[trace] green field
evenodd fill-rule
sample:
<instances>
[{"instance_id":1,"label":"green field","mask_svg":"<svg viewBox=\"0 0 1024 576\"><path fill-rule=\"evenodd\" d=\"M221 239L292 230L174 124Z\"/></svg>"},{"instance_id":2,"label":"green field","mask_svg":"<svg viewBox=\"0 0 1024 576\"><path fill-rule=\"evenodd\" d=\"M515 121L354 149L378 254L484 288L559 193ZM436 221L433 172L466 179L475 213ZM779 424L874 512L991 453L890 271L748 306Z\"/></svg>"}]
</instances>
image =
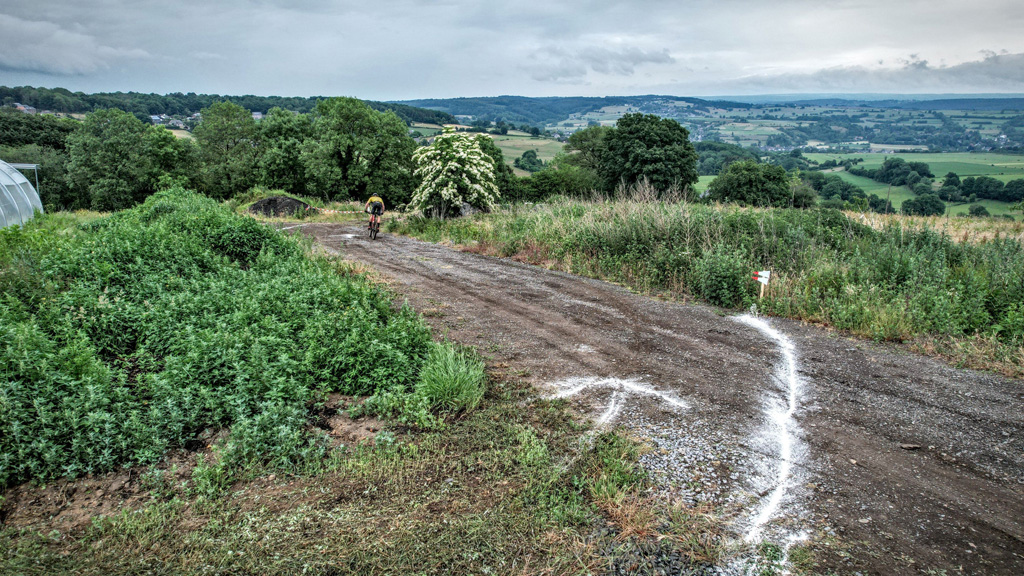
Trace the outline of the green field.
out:
<instances>
[{"instance_id":1,"label":"green field","mask_svg":"<svg viewBox=\"0 0 1024 576\"><path fill-rule=\"evenodd\" d=\"M837 175L842 179L863 189L867 195L875 194L884 199L888 197L894 208L899 210L904 200L910 199L915 197L913 193L905 187L892 186L874 181L868 178L854 175L844 171L832 173Z\"/></svg>"},{"instance_id":2,"label":"green field","mask_svg":"<svg viewBox=\"0 0 1024 576\"><path fill-rule=\"evenodd\" d=\"M1009 155L990 153L935 153L889 154L867 153L840 154L810 153L805 155L808 159L820 162L833 159L839 162L852 158L861 158L865 161L858 165L868 169L880 167L886 158L899 157L909 161L927 162L938 179L952 171L961 177L986 175L1006 182L1010 180L1024 178L1024 156Z\"/></svg>"},{"instance_id":3,"label":"green field","mask_svg":"<svg viewBox=\"0 0 1024 576\"><path fill-rule=\"evenodd\" d=\"M417 123L413 123L410 130L414 130L418 131L426 137L433 136L441 132L442 129L441 126L435 124Z\"/></svg>"},{"instance_id":4,"label":"green field","mask_svg":"<svg viewBox=\"0 0 1024 576\"><path fill-rule=\"evenodd\" d=\"M707 190L712 180L713 180L717 177L713 175L707 175L703 176L699 176L698 183L694 186L695 190L699 192L703 192Z\"/></svg>"},{"instance_id":5,"label":"green field","mask_svg":"<svg viewBox=\"0 0 1024 576\"><path fill-rule=\"evenodd\" d=\"M502 150L506 163L511 166L515 158L520 157L526 151L531 149L536 151L539 159L547 162L554 158L557 153L562 152L564 145L557 141L544 138L507 134L509 135L492 135L495 144Z\"/></svg>"},{"instance_id":6,"label":"green field","mask_svg":"<svg viewBox=\"0 0 1024 576\"><path fill-rule=\"evenodd\" d=\"M752 145L764 145L770 136L782 134L777 127L783 124L792 125L792 123L783 123L778 121L755 120L744 122L736 121L723 124L717 128L724 141L735 143L745 147Z\"/></svg>"},{"instance_id":7,"label":"green field","mask_svg":"<svg viewBox=\"0 0 1024 576\"><path fill-rule=\"evenodd\" d=\"M909 161L927 162L938 183L948 172L953 172L962 178L973 176L989 176L1005 182L1017 179L1024 179L1024 156L1020 156L989 153L928 153L894 154L861 153L843 154L809 153L804 157L820 163L829 160L841 161L852 158L861 158L865 161L858 165L868 169L879 168L887 157L899 157ZM844 171L834 172L844 180L860 187L869 195L873 193L885 199L889 186L864 177L854 175ZM985 207L992 216L1009 215L1020 218L1020 211L1010 211L1009 203L990 200L983 200L978 202ZM892 187L890 200L897 211L902 205L903 201L915 197L906 187ZM949 214L967 214L970 204L947 204Z\"/></svg>"},{"instance_id":8,"label":"green field","mask_svg":"<svg viewBox=\"0 0 1024 576\"><path fill-rule=\"evenodd\" d=\"M904 201L914 198L914 194L904 186L892 186L843 171L827 172L838 176L843 180L859 187L868 195L875 194L881 198L888 198L896 210L900 210ZM981 200L977 203L984 206L992 216L1010 215L1017 219L1021 217L1020 211L1011 210L1009 203L990 200ZM967 214L970 206L968 203L947 203L947 211L948 215ZM699 193L706 190L715 176L700 176L695 188ZM832 158L836 155L814 154L806 154L807 157L823 157ZM980 168L980 165L972 165Z\"/></svg>"},{"instance_id":9,"label":"green field","mask_svg":"<svg viewBox=\"0 0 1024 576\"><path fill-rule=\"evenodd\" d=\"M1011 203L989 200L980 200L976 203L985 207L991 216L1011 215L1015 220L1020 220L1022 211L1010 209ZM951 203L947 203L947 214L952 215L963 214L967 214L971 205L967 203L961 203L955 204Z\"/></svg>"}]
</instances>

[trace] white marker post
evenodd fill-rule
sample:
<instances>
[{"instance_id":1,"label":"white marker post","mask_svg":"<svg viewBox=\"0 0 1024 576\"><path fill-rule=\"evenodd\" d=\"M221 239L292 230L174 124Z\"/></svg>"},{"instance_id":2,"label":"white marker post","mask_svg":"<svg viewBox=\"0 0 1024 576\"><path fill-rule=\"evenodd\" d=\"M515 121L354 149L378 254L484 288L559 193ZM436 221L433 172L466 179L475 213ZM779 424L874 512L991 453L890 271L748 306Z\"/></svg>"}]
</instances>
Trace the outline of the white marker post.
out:
<instances>
[{"instance_id":1,"label":"white marker post","mask_svg":"<svg viewBox=\"0 0 1024 576\"><path fill-rule=\"evenodd\" d=\"M752 279L757 281L761 283L760 294L759 299L763 298L764 294L765 288L768 284L770 278L771 272L768 270L756 272Z\"/></svg>"}]
</instances>

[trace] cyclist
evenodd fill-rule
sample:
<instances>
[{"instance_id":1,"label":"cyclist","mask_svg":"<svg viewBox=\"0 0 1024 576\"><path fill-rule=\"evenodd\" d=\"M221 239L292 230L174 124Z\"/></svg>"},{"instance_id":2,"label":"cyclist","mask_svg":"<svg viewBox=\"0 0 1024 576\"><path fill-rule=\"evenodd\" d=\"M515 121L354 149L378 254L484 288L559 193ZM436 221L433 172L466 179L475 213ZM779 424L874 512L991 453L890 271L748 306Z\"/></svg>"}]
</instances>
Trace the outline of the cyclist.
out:
<instances>
[{"instance_id":1,"label":"cyclist","mask_svg":"<svg viewBox=\"0 0 1024 576\"><path fill-rule=\"evenodd\" d=\"M371 230L375 224L379 227L380 222L380 218L384 211L384 204L382 199L378 195L373 195L366 201L365 211L371 214L370 223Z\"/></svg>"}]
</instances>

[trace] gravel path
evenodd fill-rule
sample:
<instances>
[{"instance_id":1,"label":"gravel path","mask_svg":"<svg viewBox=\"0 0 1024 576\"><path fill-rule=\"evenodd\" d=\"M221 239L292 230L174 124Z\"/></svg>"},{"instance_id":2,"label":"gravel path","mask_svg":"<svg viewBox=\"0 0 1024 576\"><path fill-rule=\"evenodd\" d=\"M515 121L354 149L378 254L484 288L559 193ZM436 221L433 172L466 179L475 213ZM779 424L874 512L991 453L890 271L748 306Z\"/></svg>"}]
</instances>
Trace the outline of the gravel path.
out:
<instances>
[{"instance_id":1,"label":"gravel path","mask_svg":"<svg viewBox=\"0 0 1024 576\"><path fill-rule=\"evenodd\" d=\"M314 237L324 248L376 267L437 329L519 372L545 393L566 395L583 412L646 440L654 449L640 460L659 481L661 491L692 502L712 502L732 518L738 540L758 525L756 536L784 545L793 535L807 533L825 572L888 574L924 573L929 569L991 574L1024 574L1024 387L1021 382L949 367L936 360L907 353L898 348L848 339L813 326L772 318L769 325L792 343L800 392L793 406L779 376L788 364L784 346L756 327L734 321L711 307L665 302L636 295L614 285L385 234L371 243L355 225L307 224L292 229ZM783 484L776 510L759 522L758 516ZM790 436L790 458L782 458L779 424Z\"/></svg>"}]
</instances>

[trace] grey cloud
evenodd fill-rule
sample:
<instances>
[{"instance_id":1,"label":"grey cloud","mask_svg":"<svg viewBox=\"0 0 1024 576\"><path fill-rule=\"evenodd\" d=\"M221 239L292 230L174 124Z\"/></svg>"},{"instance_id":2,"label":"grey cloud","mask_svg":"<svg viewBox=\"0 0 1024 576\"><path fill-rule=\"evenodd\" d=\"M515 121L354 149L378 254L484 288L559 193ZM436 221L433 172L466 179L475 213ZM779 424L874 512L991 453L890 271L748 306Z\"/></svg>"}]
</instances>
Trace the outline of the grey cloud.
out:
<instances>
[{"instance_id":1,"label":"grey cloud","mask_svg":"<svg viewBox=\"0 0 1024 576\"><path fill-rule=\"evenodd\" d=\"M1024 89L1024 53L1013 54L982 51L983 59L952 65L933 65L916 54L900 60L902 66L895 68L869 68L861 66L834 67L803 74L759 75L738 79L737 85L755 89L764 88L816 91L891 91L895 92L911 90L932 91L996 91Z\"/></svg>"},{"instance_id":2,"label":"grey cloud","mask_svg":"<svg viewBox=\"0 0 1024 576\"><path fill-rule=\"evenodd\" d=\"M33 72L46 74L69 75L89 74L110 66L113 62L125 59L141 59L150 57L147 52L137 49L124 49L103 45L93 36L66 29L52 22L27 20L0 13L0 69L8 71Z\"/></svg>"},{"instance_id":3,"label":"grey cloud","mask_svg":"<svg viewBox=\"0 0 1024 576\"><path fill-rule=\"evenodd\" d=\"M939 84L947 91L1021 91L1019 53L1024 52L1024 39L1016 32L1024 23L1020 0L933 0L924 10L921 1L903 3L879 0L784 0L768 3L751 0L586 0L521 0L517 3L470 0L184 0L169 3L151 0L3 0L0 19L0 84L34 83L92 91L122 90L315 95L348 94L375 99L498 94L559 95L669 92L683 94L844 90L927 91ZM1000 26L991 26L992 14L998 15ZM978 54L981 47L996 47L995 51Z\"/></svg>"},{"instance_id":4,"label":"grey cloud","mask_svg":"<svg viewBox=\"0 0 1024 576\"><path fill-rule=\"evenodd\" d=\"M189 53L189 56L197 60L226 60L226 57L221 54L201 51L197 51Z\"/></svg>"},{"instance_id":5,"label":"grey cloud","mask_svg":"<svg viewBox=\"0 0 1024 576\"><path fill-rule=\"evenodd\" d=\"M539 51L531 58L541 63L528 68L533 79L540 81L569 81L585 77L589 71L607 75L630 76L634 74L637 67L646 64L670 64L676 61L666 50L658 51L647 51L634 47L627 47L617 50L599 47L587 47L574 51L569 51L562 48L554 47Z\"/></svg>"}]
</instances>

